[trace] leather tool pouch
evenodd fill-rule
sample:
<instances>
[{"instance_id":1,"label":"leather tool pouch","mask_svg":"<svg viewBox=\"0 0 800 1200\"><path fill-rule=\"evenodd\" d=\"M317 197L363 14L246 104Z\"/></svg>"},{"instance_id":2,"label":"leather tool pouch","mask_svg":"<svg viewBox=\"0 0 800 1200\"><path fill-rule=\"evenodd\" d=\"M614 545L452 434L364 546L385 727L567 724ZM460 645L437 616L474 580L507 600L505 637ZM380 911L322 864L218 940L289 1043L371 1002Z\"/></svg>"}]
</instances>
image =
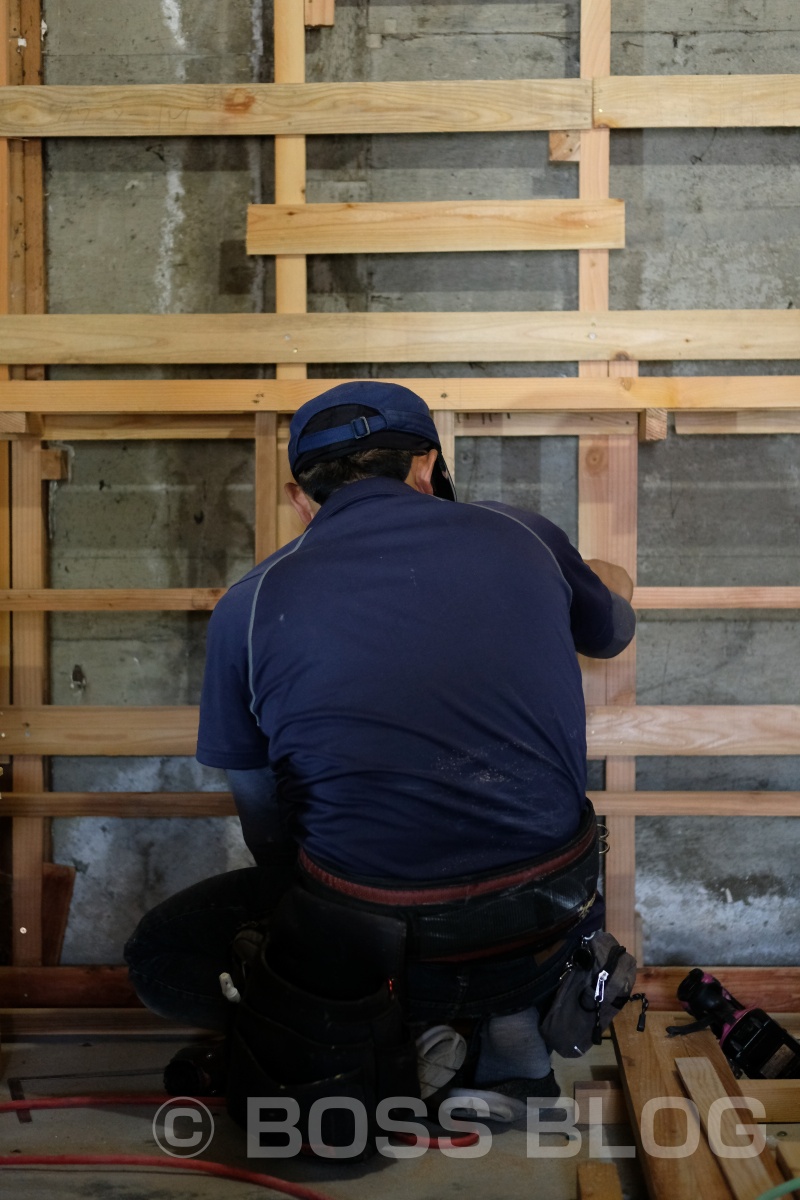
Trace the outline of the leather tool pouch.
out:
<instances>
[{"instance_id":1,"label":"leather tool pouch","mask_svg":"<svg viewBox=\"0 0 800 1200\"><path fill-rule=\"evenodd\" d=\"M401 973L406 929L402 922L355 913L294 888L284 897L259 954L250 961L243 1000L236 1006L229 1038L230 1060L227 1106L231 1117L258 1139L262 1149L272 1137L274 1149L287 1145L286 1133L263 1134L264 1121L286 1122L292 1112L303 1142L322 1157L348 1162L361 1161L375 1152L377 1103L388 1096L419 1096L415 1049L391 980Z\"/></svg>"}]
</instances>

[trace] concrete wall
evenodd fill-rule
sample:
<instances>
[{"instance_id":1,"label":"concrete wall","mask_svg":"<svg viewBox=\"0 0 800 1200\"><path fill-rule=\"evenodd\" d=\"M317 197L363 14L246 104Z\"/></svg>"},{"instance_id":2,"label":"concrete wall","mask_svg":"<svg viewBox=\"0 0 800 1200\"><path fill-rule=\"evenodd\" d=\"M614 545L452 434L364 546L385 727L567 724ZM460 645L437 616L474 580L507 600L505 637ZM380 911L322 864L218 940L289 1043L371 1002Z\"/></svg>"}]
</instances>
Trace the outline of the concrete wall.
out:
<instances>
[{"instance_id":1,"label":"concrete wall","mask_svg":"<svg viewBox=\"0 0 800 1200\"><path fill-rule=\"evenodd\" d=\"M49 264L52 311L256 311L274 304L271 266L243 256L245 205L271 195L271 140L51 142L48 152ZM627 249L611 254L612 308L785 307L800 303L800 158L795 130L662 130L613 133L611 194L627 201ZM74 443L71 481L52 487L52 568L54 585L220 586L244 572L252 549L252 454L247 443ZM800 565L796 438L680 437L640 451L640 584L793 584ZM784 820L652 819L638 821L638 896L649 962L777 963L799 961L798 841L797 825ZM337 0L335 28L308 32L309 80L552 77L577 75L578 2L388 4L372 0ZM47 82L241 81L270 78L271 4L256 0L125 0L111 23L101 0L45 0ZM309 138L309 201L576 196L576 165L548 163L546 134ZM113 961L138 912L195 878L248 861L234 821L56 821L56 858L78 865L79 876L65 955L66 961ZM309 261L312 310L559 309L577 306L577 254L322 256ZM797 613L670 614L645 613L639 631L639 698L646 703L796 703L798 651ZM613 71L620 74L792 72L798 68L800 9L792 0L614 1ZM60 616L52 622L53 700L59 703L195 703L201 674L204 618L180 614L107 616ZM542 510L576 536L576 441L572 439L459 439L456 472L462 498L501 498ZM640 759L640 788L799 788L796 759ZM188 760L69 760L54 765L55 788L220 788L222 778ZM343 364L334 373L495 374L496 365ZM797 364L683 364L675 373L794 373ZM575 374L574 364L508 365L508 374ZM663 374L664 364L642 364L643 372Z\"/></svg>"}]
</instances>

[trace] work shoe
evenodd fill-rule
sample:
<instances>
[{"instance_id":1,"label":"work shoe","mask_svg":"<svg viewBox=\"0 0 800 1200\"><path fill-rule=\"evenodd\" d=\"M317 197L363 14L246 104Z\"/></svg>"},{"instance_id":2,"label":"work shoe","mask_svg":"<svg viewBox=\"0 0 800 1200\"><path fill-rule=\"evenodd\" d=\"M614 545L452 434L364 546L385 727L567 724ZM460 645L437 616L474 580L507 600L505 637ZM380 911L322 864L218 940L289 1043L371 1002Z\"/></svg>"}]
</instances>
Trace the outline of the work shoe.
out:
<instances>
[{"instance_id":1,"label":"work shoe","mask_svg":"<svg viewBox=\"0 0 800 1200\"><path fill-rule=\"evenodd\" d=\"M421 1099L427 1100L455 1081L457 1073L464 1063L467 1055L467 1044L465 1038L449 1025L438 1025L427 1030L416 1039L417 1065Z\"/></svg>"},{"instance_id":2,"label":"work shoe","mask_svg":"<svg viewBox=\"0 0 800 1200\"><path fill-rule=\"evenodd\" d=\"M514 1122L526 1117L529 1099L532 1105L540 1109L549 1108L543 1101L558 1098L561 1092L552 1069L547 1076L538 1079L524 1078L511 1079L470 1087L454 1087L448 1094L448 1099L457 1098L463 1102L451 1111L458 1118L480 1118L506 1122ZM488 1114L482 1107L475 1104L476 1100L484 1102L488 1107Z\"/></svg>"}]
</instances>

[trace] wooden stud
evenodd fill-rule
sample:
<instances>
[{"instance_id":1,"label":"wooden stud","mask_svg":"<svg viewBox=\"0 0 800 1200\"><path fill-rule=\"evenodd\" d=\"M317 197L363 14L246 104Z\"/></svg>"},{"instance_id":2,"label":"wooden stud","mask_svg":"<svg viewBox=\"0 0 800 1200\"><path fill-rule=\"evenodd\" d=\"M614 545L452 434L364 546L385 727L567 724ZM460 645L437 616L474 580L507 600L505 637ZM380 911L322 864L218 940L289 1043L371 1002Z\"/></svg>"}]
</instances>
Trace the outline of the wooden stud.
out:
<instances>
[{"instance_id":1,"label":"wooden stud","mask_svg":"<svg viewBox=\"0 0 800 1200\"><path fill-rule=\"evenodd\" d=\"M680 435L753 435L800 434L800 412L772 409L756 412L716 412L682 413L676 414L675 425L675 432Z\"/></svg>"},{"instance_id":2,"label":"wooden stud","mask_svg":"<svg viewBox=\"0 0 800 1200\"><path fill-rule=\"evenodd\" d=\"M765 1121L771 1124L800 1123L800 1081L788 1079L767 1080L759 1079L746 1079L740 1085L745 1094L762 1104L766 1111ZM621 1085L617 1082L605 1080L575 1083L574 1094L579 1113L577 1128L587 1128L590 1119L589 1100L600 1101L600 1120L603 1125L629 1124L629 1116ZM676 1014L676 1019L685 1018L685 1013ZM593 1112L598 1111L595 1105Z\"/></svg>"},{"instance_id":3,"label":"wooden stud","mask_svg":"<svg viewBox=\"0 0 800 1200\"><path fill-rule=\"evenodd\" d=\"M540 250L623 247L625 239L623 201L608 199L591 203L575 200L493 201L439 201L396 203L335 203L256 205L248 209L247 254L338 254L420 252Z\"/></svg>"},{"instance_id":4,"label":"wooden stud","mask_svg":"<svg viewBox=\"0 0 800 1200\"><path fill-rule=\"evenodd\" d=\"M638 415L634 413L616 413L538 412L528 413L491 412L487 413L456 413L456 436L495 436L514 437L576 436L608 434L636 435L638 427Z\"/></svg>"},{"instance_id":5,"label":"wooden stud","mask_svg":"<svg viewBox=\"0 0 800 1200\"><path fill-rule=\"evenodd\" d=\"M0 797L0 815L68 818L72 817L163 818L205 818L237 815L233 798L226 793L161 793L125 792L103 793L95 792L73 793L49 792L16 794L5 790Z\"/></svg>"},{"instance_id":6,"label":"wooden stud","mask_svg":"<svg viewBox=\"0 0 800 1200\"><path fill-rule=\"evenodd\" d=\"M780 1144L777 1149L777 1160L787 1180L800 1178L800 1143L794 1142L786 1142Z\"/></svg>"},{"instance_id":7,"label":"wooden stud","mask_svg":"<svg viewBox=\"0 0 800 1200\"><path fill-rule=\"evenodd\" d=\"M180 414L102 414L45 416L42 421L41 437L45 440L68 441L89 440L93 441L177 439L184 440L202 439L253 440L256 435L255 417L259 414L230 412L190 415Z\"/></svg>"},{"instance_id":8,"label":"wooden stud","mask_svg":"<svg viewBox=\"0 0 800 1200\"><path fill-rule=\"evenodd\" d=\"M705 970L722 980L730 992L745 1005L755 1004L772 1013L800 1013L800 969L791 966L751 967L711 966L705 965ZM653 967L647 966L639 969L634 990L646 992L653 1008L670 1012L676 1008L677 989L690 970L685 966ZM667 1020L667 1024L677 1023Z\"/></svg>"},{"instance_id":9,"label":"wooden stud","mask_svg":"<svg viewBox=\"0 0 800 1200\"><path fill-rule=\"evenodd\" d=\"M255 418L255 558L257 563L278 549L278 486L277 415L273 413L258 413Z\"/></svg>"},{"instance_id":10,"label":"wooden stud","mask_svg":"<svg viewBox=\"0 0 800 1200\"><path fill-rule=\"evenodd\" d=\"M121 611L211 611L225 592L225 588L147 589L19 589L0 589L0 611L34 612Z\"/></svg>"},{"instance_id":11,"label":"wooden stud","mask_svg":"<svg viewBox=\"0 0 800 1200\"><path fill-rule=\"evenodd\" d=\"M27 1040L49 1037L79 1036L96 1038L109 1037L141 1037L151 1041L158 1038L187 1040L208 1038L208 1032L165 1020L144 1008L37 1008L0 1008L0 1032L6 1039ZM71 968L60 968L56 979L48 984L49 993L57 995L60 985L60 976Z\"/></svg>"},{"instance_id":12,"label":"wooden stud","mask_svg":"<svg viewBox=\"0 0 800 1200\"><path fill-rule=\"evenodd\" d=\"M43 924L42 949L42 965L47 966L56 965L60 963L76 875L76 868L72 866L45 862L43 866L43 887L42 891L43 911L47 916L47 920Z\"/></svg>"},{"instance_id":13,"label":"wooden stud","mask_svg":"<svg viewBox=\"0 0 800 1200\"><path fill-rule=\"evenodd\" d=\"M455 484L456 444L455 440L457 431L456 416L452 411L444 410L434 410L432 415L439 434L442 450L442 455L452 479Z\"/></svg>"}]
</instances>

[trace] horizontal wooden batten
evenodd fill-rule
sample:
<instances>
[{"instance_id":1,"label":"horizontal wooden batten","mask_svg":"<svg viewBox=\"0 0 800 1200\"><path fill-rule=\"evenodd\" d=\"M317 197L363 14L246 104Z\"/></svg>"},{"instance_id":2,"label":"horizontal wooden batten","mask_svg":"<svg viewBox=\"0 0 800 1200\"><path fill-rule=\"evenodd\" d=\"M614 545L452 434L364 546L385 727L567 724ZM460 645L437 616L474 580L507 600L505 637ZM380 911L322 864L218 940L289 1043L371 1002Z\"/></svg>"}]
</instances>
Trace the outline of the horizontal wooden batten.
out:
<instances>
[{"instance_id":1,"label":"horizontal wooden batten","mask_svg":"<svg viewBox=\"0 0 800 1200\"><path fill-rule=\"evenodd\" d=\"M622 360L800 359L800 310L736 310L577 312L440 312L186 315L13 315L0 317L0 362L11 364L280 363L393 362Z\"/></svg>"},{"instance_id":2,"label":"horizontal wooden batten","mask_svg":"<svg viewBox=\"0 0 800 1200\"><path fill-rule=\"evenodd\" d=\"M32 612L129 611L210 611L225 592L225 588L149 589L86 589L55 588L51 589L0 589L0 611Z\"/></svg>"},{"instance_id":3,"label":"horizontal wooden batten","mask_svg":"<svg viewBox=\"0 0 800 1200\"><path fill-rule=\"evenodd\" d=\"M664 408L674 411L717 409L757 412L762 409L800 410L800 375L778 376L736 376L580 378L461 377L457 378L408 377L392 380L414 389L433 408L471 414L618 410L638 412L648 408ZM42 414L53 419L52 430L60 429L59 420L77 421L90 437L102 428L96 418L103 414L135 414L128 419L145 427L145 419L166 420L180 414L202 422L203 415L278 411L289 413L339 380L184 379L180 380L0 381L0 412ZM124 426L108 421L108 431ZM17 432L25 431L21 421Z\"/></svg>"},{"instance_id":4,"label":"horizontal wooden batten","mask_svg":"<svg viewBox=\"0 0 800 1200\"><path fill-rule=\"evenodd\" d=\"M226 589L220 588L156 589L23 589L0 589L0 611L33 612L146 611L211 611ZM633 597L633 606L641 610L666 609L685 610L800 609L800 588L792 587L636 587ZM503 431L533 434L580 433L581 429L575 417L556 424L547 416L540 423L532 421L519 430ZM607 427L601 418L595 418L595 425L587 418L586 430L592 432L625 432L612 422ZM472 435L477 432L467 424L455 427L460 435ZM483 426L480 433L493 433L492 426Z\"/></svg>"},{"instance_id":5,"label":"horizontal wooden batten","mask_svg":"<svg viewBox=\"0 0 800 1200\"><path fill-rule=\"evenodd\" d=\"M800 411L768 409L763 411L735 412L681 413L676 415L675 424L675 433L682 435L755 435L800 434Z\"/></svg>"},{"instance_id":6,"label":"horizontal wooden batten","mask_svg":"<svg viewBox=\"0 0 800 1200\"><path fill-rule=\"evenodd\" d=\"M592 202L577 200L487 201L441 201L397 203L316 203L304 205L255 205L248 208L247 254L332 254L466 251L525 251L566 249L623 248L625 240L624 202L611 199Z\"/></svg>"},{"instance_id":7,"label":"horizontal wooden batten","mask_svg":"<svg viewBox=\"0 0 800 1200\"><path fill-rule=\"evenodd\" d=\"M537 436L573 436L611 434L622 435L627 434L636 435L638 430L638 413L590 412L584 413L566 412L494 413L456 414L455 436Z\"/></svg>"},{"instance_id":8,"label":"horizontal wooden batten","mask_svg":"<svg viewBox=\"0 0 800 1200\"><path fill-rule=\"evenodd\" d=\"M597 812L605 816L742 816L769 817L800 816L800 792L722 792L699 791L695 792L590 792L589 796Z\"/></svg>"},{"instance_id":9,"label":"horizontal wooden batten","mask_svg":"<svg viewBox=\"0 0 800 1200\"><path fill-rule=\"evenodd\" d=\"M249 440L255 436L255 412L235 413L199 413L195 415L181 414L110 414L46 415L42 417L41 436L43 440L98 441L181 439L179 440Z\"/></svg>"},{"instance_id":10,"label":"horizontal wooden batten","mask_svg":"<svg viewBox=\"0 0 800 1200\"><path fill-rule=\"evenodd\" d=\"M165 818L221 817L235 815L236 809L232 796L228 793L198 792L191 793L99 792L70 793L62 792L16 793L5 791L0 796L0 816L75 817Z\"/></svg>"},{"instance_id":11,"label":"horizontal wooden batten","mask_svg":"<svg viewBox=\"0 0 800 1200\"><path fill-rule=\"evenodd\" d=\"M778 705L744 706L683 706L593 707L587 712L587 736L589 757L689 755L800 755L800 706ZM193 707L97 707L78 705L73 707L43 706L37 708L8 706L0 712L0 753L12 754L70 755L194 755L197 731L197 709Z\"/></svg>"},{"instance_id":12,"label":"horizontal wooden batten","mask_svg":"<svg viewBox=\"0 0 800 1200\"><path fill-rule=\"evenodd\" d=\"M0 1034L4 1039L25 1040L64 1036L101 1037L139 1037L151 1041L158 1038L187 1040L206 1040L209 1032L169 1021L142 1007L69 1007L0 1008ZM57 1002L60 984L57 976L54 981L45 983L42 990L46 1001L51 1004ZM60 974L73 968L61 967L56 969ZM126 1002L132 1006L136 1000L135 994ZM125 972L125 967L113 969ZM0 991L3 985L0 973Z\"/></svg>"},{"instance_id":13,"label":"horizontal wooden batten","mask_svg":"<svg viewBox=\"0 0 800 1200\"><path fill-rule=\"evenodd\" d=\"M800 1009L800 967L773 966L763 967L709 966L701 963L705 971L720 979L729 992L745 1005L756 1005L769 1012L782 1013L797 1013ZM651 1008L663 1011L674 1011L677 1007L677 988L692 968L688 966L648 966L639 968L634 991L646 991Z\"/></svg>"},{"instance_id":14,"label":"horizontal wooden batten","mask_svg":"<svg viewBox=\"0 0 800 1200\"><path fill-rule=\"evenodd\" d=\"M119 1020L124 1023L124 1010L135 1019L132 1009L139 1003L130 984L126 967L65 966L21 968L0 967L0 992L7 1007L0 1011L0 1019L5 1020L7 1011L44 1008L86 1010L86 1021L91 1020L90 1011L102 1008L121 1010ZM709 966L703 964L706 970L720 979L732 994L746 1004L755 1004L773 1013L795 1013L800 1011L800 967L755 967ZM677 988L692 967L688 966L640 967L635 990L646 990L652 1009L671 1012L677 1008ZM57 1016L53 1015L42 1022L42 1032L67 1032L66 1027L59 1029ZM149 1028L154 1032L171 1029L166 1022L159 1026L159 1018L152 1017ZM63 1020L67 1023L73 1018L73 1014L64 1011ZM140 1009L142 1020L148 1020L148 1014ZM112 1032L115 1027L110 1023L107 1031ZM6 1032L8 1025L3 1023L2 1032ZM79 1020L80 1013L76 1010L74 1017Z\"/></svg>"},{"instance_id":15,"label":"horizontal wooden batten","mask_svg":"<svg viewBox=\"0 0 800 1200\"><path fill-rule=\"evenodd\" d=\"M593 112L595 126L616 128L743 127L800 126L800 75L710 75L670 76L619 76L595 79Z\"/></svg>"},{"instance_id":16,"label":"horizontal wooden batten","mask_svg":"<svg viewBox=\"0 0 800 1200\"><path fill-rule=\"evenodd\" d=\"M800 587L635 587L632 603L635 607L642 610L663 609L721 609L800 609Z\"/></svg>"},{"instance_id":17,"label":"horizontal wooden batten","mask_svg":"<svg viewBox=\"0 0 800 1200\"><path fill-rule=\"evenodd\" d=\"M228 793L198 792L186 793L164 792L57 792L17 793L6 791L0 795L0 816L57 817L181 818L230 816L236 813L234 801ZM779 817L800 815L800 792L609 792L589 792L597 812L605 816L732 816Z\"/></svg>"},{"instance_id":18,"label":"horizontal wooden batten","mask_svg":"<svg viewBox=\"0 0 800 1200\"><path fill-rule=\"evenodd\" d=\"M0 87L0 137L108 137L233 136L511 131L590 128L592 120L592 82L578 79L522 80L496 81L439 81L308 83L304 84L72 86L52 85L33 88Z\"/></svg>"}]
</instances>

